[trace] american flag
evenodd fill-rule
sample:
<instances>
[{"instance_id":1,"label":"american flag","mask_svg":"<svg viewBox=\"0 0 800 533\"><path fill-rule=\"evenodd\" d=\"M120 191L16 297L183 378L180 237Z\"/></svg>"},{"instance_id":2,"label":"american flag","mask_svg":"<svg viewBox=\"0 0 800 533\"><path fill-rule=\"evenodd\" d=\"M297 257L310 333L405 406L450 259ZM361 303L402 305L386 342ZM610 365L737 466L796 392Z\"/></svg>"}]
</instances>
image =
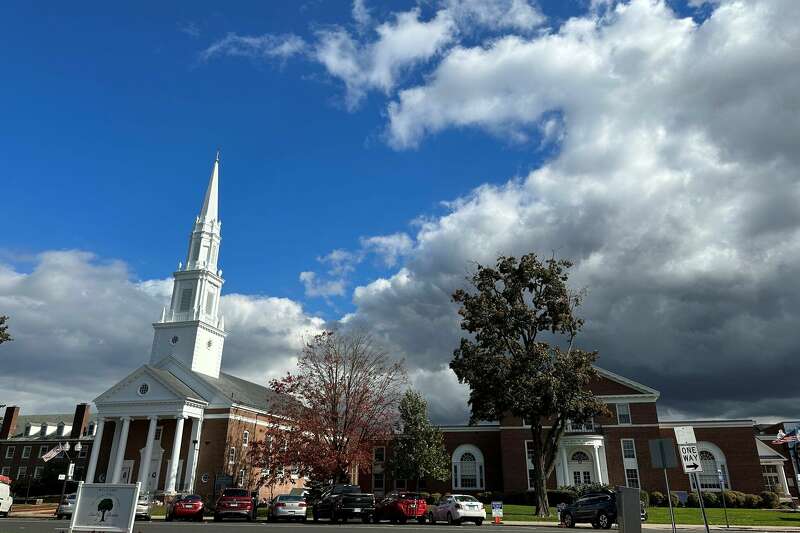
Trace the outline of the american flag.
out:
<instances>
[{"instance_id":1,"label":"american flag","mask_svg":"<svg viewBox=\"0 0 800 533\"><path fill-rule=\"evenodd\" d=\"M779 431L776 439L772 441L772 444L786 444L791 443L799 441L798 440L797 430L796 430L789 434L785 434L783 431Z\"/></svg>"},{"instance_id":2,"label":"american flag","mask_svg":"<svg viewBox=\"0 0 800 533\"><path fill-rule=\"evenodd\" d=\"M62 452L64 448L62 444L55 447L41 457L44 462L47 462L55 457Z\"/></svg>"}]
</instances>

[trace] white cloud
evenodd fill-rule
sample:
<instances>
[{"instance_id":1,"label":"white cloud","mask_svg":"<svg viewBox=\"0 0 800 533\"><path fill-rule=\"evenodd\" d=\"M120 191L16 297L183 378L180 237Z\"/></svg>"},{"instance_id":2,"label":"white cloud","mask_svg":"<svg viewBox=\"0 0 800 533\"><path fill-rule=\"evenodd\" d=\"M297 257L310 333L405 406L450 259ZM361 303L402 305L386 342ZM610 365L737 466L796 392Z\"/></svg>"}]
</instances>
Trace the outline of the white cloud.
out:
<instances>
[{"instance_id":1,"label":"white cloud","mask_svg":"<svg viewBox=\"0 0 800 533\"><path fill-rule=\"evenodd\" d=\"M324 280L321 281L316 273L312 271L304 271L300 273L299 278L304 286L306 297L319 297L342 296L345 294L346 284L346 280L343 278Z\"/></svg>"},{"instance_id":2,"label":"white cloud","mask_svg":"<svg viewBox=\"0 0 800 533\"><path fill-rule=\"evenodd\" d=\"M206 61L215 57L222 56L244 57L256 59L271 60L271 59L286 60L294 56L304 53L307 44L301 37L291 34L274 35L270 34L255 36L240 35L235 33L228 33L225 37L213 43L200 54L201 59Z\"/></svg>"},{"instance_id":3,"label":"white cloud","mask_svg":"<svg viewBox=\"0 0 800 533\"><path fill-rule=\"evenodd\" d=\"M153 333L151 323L158 318L161 308L169 302L171 280L135 281L126 265L119 261L104 261L89 253L78 251L53 251L42 253L36 258L31 273L25 273L11 265L0 265L0 310L10 316L10 329L15 341L0 345L0 352L6 372L0 375L0 389L6 402L21 405L26 413L67 411L76 403L91 400L136 367L149 361ZM290 367L302 344L301 336L319 331L324 321L304 313L301 305L288 299L234 294L224 295L221 303L229 335L226 341L222 370L265 384L268 375Z\"/></svg>"},{"instance_id":4,"label":"white cloud","mask_svg":"<svg viewBox=\"0 0 800 533\"><path fill-rule=\"evenodd\" d=\"M393 21L381 23L374 28L376 36L373 40L361 43L342 27L319 31L315 57L326 69L330 75L344 81L347 91L347 101L350 108L356 107L368 90L376 89L388 92L393 89L402 71L431 58L454 38L455 27L449 13L445 10L440 11L429 21L420 20L420 9L413 9L406 12L395 13Z\"/></svg>"},{"instance_id":5,"label":"white cloud","mask_svg":"<svg viewBox=\"0 0 800 533\"><path fill-rule=\"evenodd\" d=\"M469 31L477 27L485 27L495 30L509 29L521 31L528 31L538 27L545 22L546 18L535 5L525 0L445 0L443 3L456 21L462 30Z\"/></svg>"},{"instance_id":6,"label":"white cloud","mask_svg":"<svg viewBox=\"0 0 800 533\"><path fill-rule=\"evenodd\" d=\"M361 245L364 250L374 253L381 257L385 265L388 267L394 266L399 258L409 253L413 246L413 241L406 233L401 232L389 235L374 236L361 239Z\"/></svg>"},{"instance_id":7,"label":"white cloud","mask_svg":"<svg viewBox=\"0 0 800 533\"><path fill-rule=\"evenodd\" d=\"M372 19L368 8L367 8L365 0L353 0L352 9L352 17L359 27L364 28L368 26L372 23Z\"/></svg>"}]
</instances>

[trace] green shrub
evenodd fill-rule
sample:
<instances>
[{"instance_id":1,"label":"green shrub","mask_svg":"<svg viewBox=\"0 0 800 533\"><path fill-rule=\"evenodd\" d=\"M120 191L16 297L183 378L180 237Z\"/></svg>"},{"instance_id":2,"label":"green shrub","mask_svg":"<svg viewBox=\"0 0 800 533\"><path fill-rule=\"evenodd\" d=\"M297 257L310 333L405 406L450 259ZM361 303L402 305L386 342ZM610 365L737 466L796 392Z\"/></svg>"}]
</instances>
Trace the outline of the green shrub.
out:
<instances>
[{"instance_id":1,"label":"green shrub","mask_svg":"<svg viewBox=\"0 0 800 533\"><path fill-rule=\"evenodd\" d=\"M548 501L551 506L555 506L564 503L568 504L573 502L575 499L575 495L574 491L565 490L561 489L556 489L554 490L548 490Z\"/></svg>"},{"instance_id":2,"label":"green shrub","mask_svg":"<svg viewBox=\"0 0 800 533\"><path fill-rule=\"evenodd\" d=\"M658 507L666 504L666 498L664 494L658 491L652 491L650 494L650 505Z\"/></svg>"},{"instance_id":3,"label":"green shrub","mask_svg":"<svg viewBox=\"0 0 800 533\"><path fill-rule=\"evenodd\" d=\"M670 497L671 501L673 507L680 507L682 504L679 496L674 492L672 492ZM665 500L664 506L668 506L669 504Z\"/></svg>"},{"instance_id":4,"label":"green shrub","mask_svg":"<svg viewBox=\"0 0 800 533\"><path fill-rule=\"evenodd\" d=\"M691 492L693 493L689 493L686 502L686 507L696 508L699 507L699 499L695 492Z\"/></svg>"},{"instance_id":5,"label":"green shrub","mask_svg":"<svg viewBox=\"0 0 800 533\"><path fill-rule=\"evenodd\" d=\"M439 493L431 493L426 500L426 503L430 504L434 504L440 500L443 494Z\"/></svg>"},{"instance_id":6,"label":"green shrub","mask_svg":"<svg viewBox=\"0 0 800 533\"><path fill-rule=\"evenodd\" d=\"M494 493L490 491L485 492L480 492L476 494L476 498L484 504L488 504L494 501L498 500L502 501L502 493Z\"/></svg>"},{"instance_id":7,"label":"green shrub","mask_svg":"<svg viewBox=\"0 0 800 533\"><path fill-rule=\"evenodd\" d=\"M770 509L775 509L779 507L780 503L780 498L775 492L765 491L760 494L762 501L762 507Z\"/></svg>"},{"instance_id":8,"label":"green shrub","mask_svg":"<svg viewBox=\"0 0 800 533\"><path fill-rule=\"evenodd\" d=\"M750 494L746 494L744 497L744 506L751 509L760 508L763 504L762 498L758 495Z\"/></svg>"},{"instance_id":9,"label":"green shrub","mask_svg":"<svg viewBox=\"0 0 800 533\"><path fill-rule=\"evenodd\" d=\"M644 505L646 508L649 504L649 496L648 492L644 490L640 490L640 500Z\"/></svg>"},{"instance_id":10,"label":"green shrub","mask_svg":"<svg viewBox=\"0 0 800 533\"><path fill-rule=\"evenodd\" d=\"M716 493L710 492L703 492L703 502L705 507L716 507L720 506L720 502L719 498Z\"/></svg>"},{"instance_id":11,"label":"green shrub","mask_svg":"<svg viewBox=\"0 0 800 533\"><path fill-rule=\"evenodd\" d=\"M737 491L726 491L724 494L725 504L729 507L733 508L737 508L744 507L745 503L745 494Z\"/></svg>"},{"instance_id":12,"label":"green shrub","mask_svg":"<svg viewBox=\"0 0 800 533\"><path fill-rule=\"evenodd\" d=\"M598 492L609 491L614 491L614 488L609 485L595 482L595 483L581 485L575 488L576 496L581 497L586 494Z\"/></svg>"}]
</instances>

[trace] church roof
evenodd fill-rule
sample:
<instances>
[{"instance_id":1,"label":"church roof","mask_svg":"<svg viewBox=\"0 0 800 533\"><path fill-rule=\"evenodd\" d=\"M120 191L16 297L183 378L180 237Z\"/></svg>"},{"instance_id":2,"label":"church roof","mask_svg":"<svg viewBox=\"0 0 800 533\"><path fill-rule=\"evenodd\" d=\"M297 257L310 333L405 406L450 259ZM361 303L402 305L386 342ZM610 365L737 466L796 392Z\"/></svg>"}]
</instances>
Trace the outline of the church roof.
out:
<instances>
[{"instance_id":1,"label":"church roof","mask_svg":"<svg viewBox=\"0 0 800 533\"><path fill-rule=\"evenodd\" d=\"M219 391L234 403L266 411L274 412L275 406L279 404L278 400L280 396L269 388L223 372L221 372L217 378L194 372L196 376Z\"/></svg>"},{"instance_id":2,"label":"church roof","mask_svg":"<svg viewBox=\"0 0 800 533\"><path fill-rule=\"evenodd\" d=\"M186 398L200 400L204 400L203 396L194 390L177 377L168 371L151 365L144 365L147 369L155 374L166 385L172 388L174 392Z\"/></svg>"},{"instance_id":3,"label":"church roof","mask_svg":"<svg viewBox=\"0 0 800 533\"><path fill-rule=\"evenodd\" d=\"M218 185L219 163L219 152L217 152L217 156L215 160L201 211L199 218L202 220L209 222L213 220L218 221Z\"/></svg>"}]
</instances>

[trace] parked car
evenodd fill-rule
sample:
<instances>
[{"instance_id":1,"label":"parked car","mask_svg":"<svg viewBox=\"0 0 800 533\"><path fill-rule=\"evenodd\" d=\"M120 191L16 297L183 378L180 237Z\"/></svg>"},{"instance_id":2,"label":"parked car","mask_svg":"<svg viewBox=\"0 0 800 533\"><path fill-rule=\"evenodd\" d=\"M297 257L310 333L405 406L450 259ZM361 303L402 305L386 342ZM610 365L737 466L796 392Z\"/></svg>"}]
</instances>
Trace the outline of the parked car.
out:
<instances>
[{"instance_id":1,"label":"parked car","mask_svg":"<svg viewBox=\"0 0 800 533\"><path fill-rule=\"evenodd\" d=\"M76 493L65 495L63 500L59 504L56 511L56 518L58 519L71 518L75 507L76 499Z\"/></svg>"},{"instance_id":2,"label":"parked car","mask_svg":"<svg viewBox=\"0 0 800 533\"><path fill-rule=\"evenodd\" d=\"M389 520L393 523L399 522L403 524L410 520L416 520L420 523L424 523L427 511L427 506L426 502L419 493L402 491L394 491L378 502L376 502L373 520L376 523L382 520Z\"/></svg>"},{"instance_id":3,"label":"parked car","mask_svg":"<svg viewBox=\"0 0 800 533\"><path fill-rule=\"evenodd\" d=\"M151 520L151 510L152 500L148 494L140 494L137 501L135 513L135 519L148 521Z\"/></svg>"},{"instance_id":4,"label":"parked car","mask_svg":"<svg viewBox=\"0 0 800 533\"><path fill-rule=\"evenodd\" d=\"M10 489L11 479L6 476L0 476L0 517L7 517L13 504L13 499L10 493Z\"/></svg>"},{"instance_id":5,"label":"parked car","mask_svg":"<svg viewBox=\"0 0 800 533\"><path fill-rule=\"evenodd\" d=\"M204 506L202 499L199 495L192 494L179 497L167 505L165 520L170 521L177 519L182 519L203 522Z\"/></svg>"},{"instance_id":6,"label":"parked car","mask_svg":"<svg viewBox=\"0 0 800 533\"><path fill-rule=\"evenodd\" d=\"M216 503L214 513L214 521L220 521L225 518L239 518L251 521L256 518L256 502L251 492L245 489L235 488L225 488Z\"/></svg>"},{"instance_id":7,"label":"parked car","mask_svg":"<svg viewBox=\"0 0 800 533\"><path fill-rule=\"evenodd\" d=\"M323 491L319 499L314 501L312 513L313 518L315 522L322 518L329 518L331 522L346 521L350 518L360 518L365 523L369 522L374 512L375 504L373 494L363 493L358 485L336 484Z\"/></svg>"},{"instance_id":8,"label":"parked car","mask_svg":"<svg viewBox=\"0 0 800 533\"><path fill-rule=\"evenodd\" d=\"M486 512L483 504L474 497L470 495L455 494L442 497L438 502L427 507L427 520L432 524L442 521L455 525L465 522L472 522L480 526L486 518Z\"/></svg>"},{"instance_id":9,"label":"parked car","mask_svg":"<svg viewBox=\"0 0 800 533\"><path fill-rule=\"evenodd\" d=\"M617 520L617 510L616 495L613 491L588 494L567 505L561 513L562 522L568 527L574 527L578 523L590 523L596 528L609 529ZM648 516L646 507L640 502L640 517L642 521L646 521Z\"/></svg>"},{"instance_id":10,"label":"parked car","mask_svg":"<svg viewBox=\"0 0 800 533\"><path fill-rule=\"evenodd\" d=\"M289 495L280 495L273 498L268 504L267 517L269 521L276 521L280 519L297 520L306 520L306 515L307 505L302 495Z\"/></svg>"}]
</instances>

